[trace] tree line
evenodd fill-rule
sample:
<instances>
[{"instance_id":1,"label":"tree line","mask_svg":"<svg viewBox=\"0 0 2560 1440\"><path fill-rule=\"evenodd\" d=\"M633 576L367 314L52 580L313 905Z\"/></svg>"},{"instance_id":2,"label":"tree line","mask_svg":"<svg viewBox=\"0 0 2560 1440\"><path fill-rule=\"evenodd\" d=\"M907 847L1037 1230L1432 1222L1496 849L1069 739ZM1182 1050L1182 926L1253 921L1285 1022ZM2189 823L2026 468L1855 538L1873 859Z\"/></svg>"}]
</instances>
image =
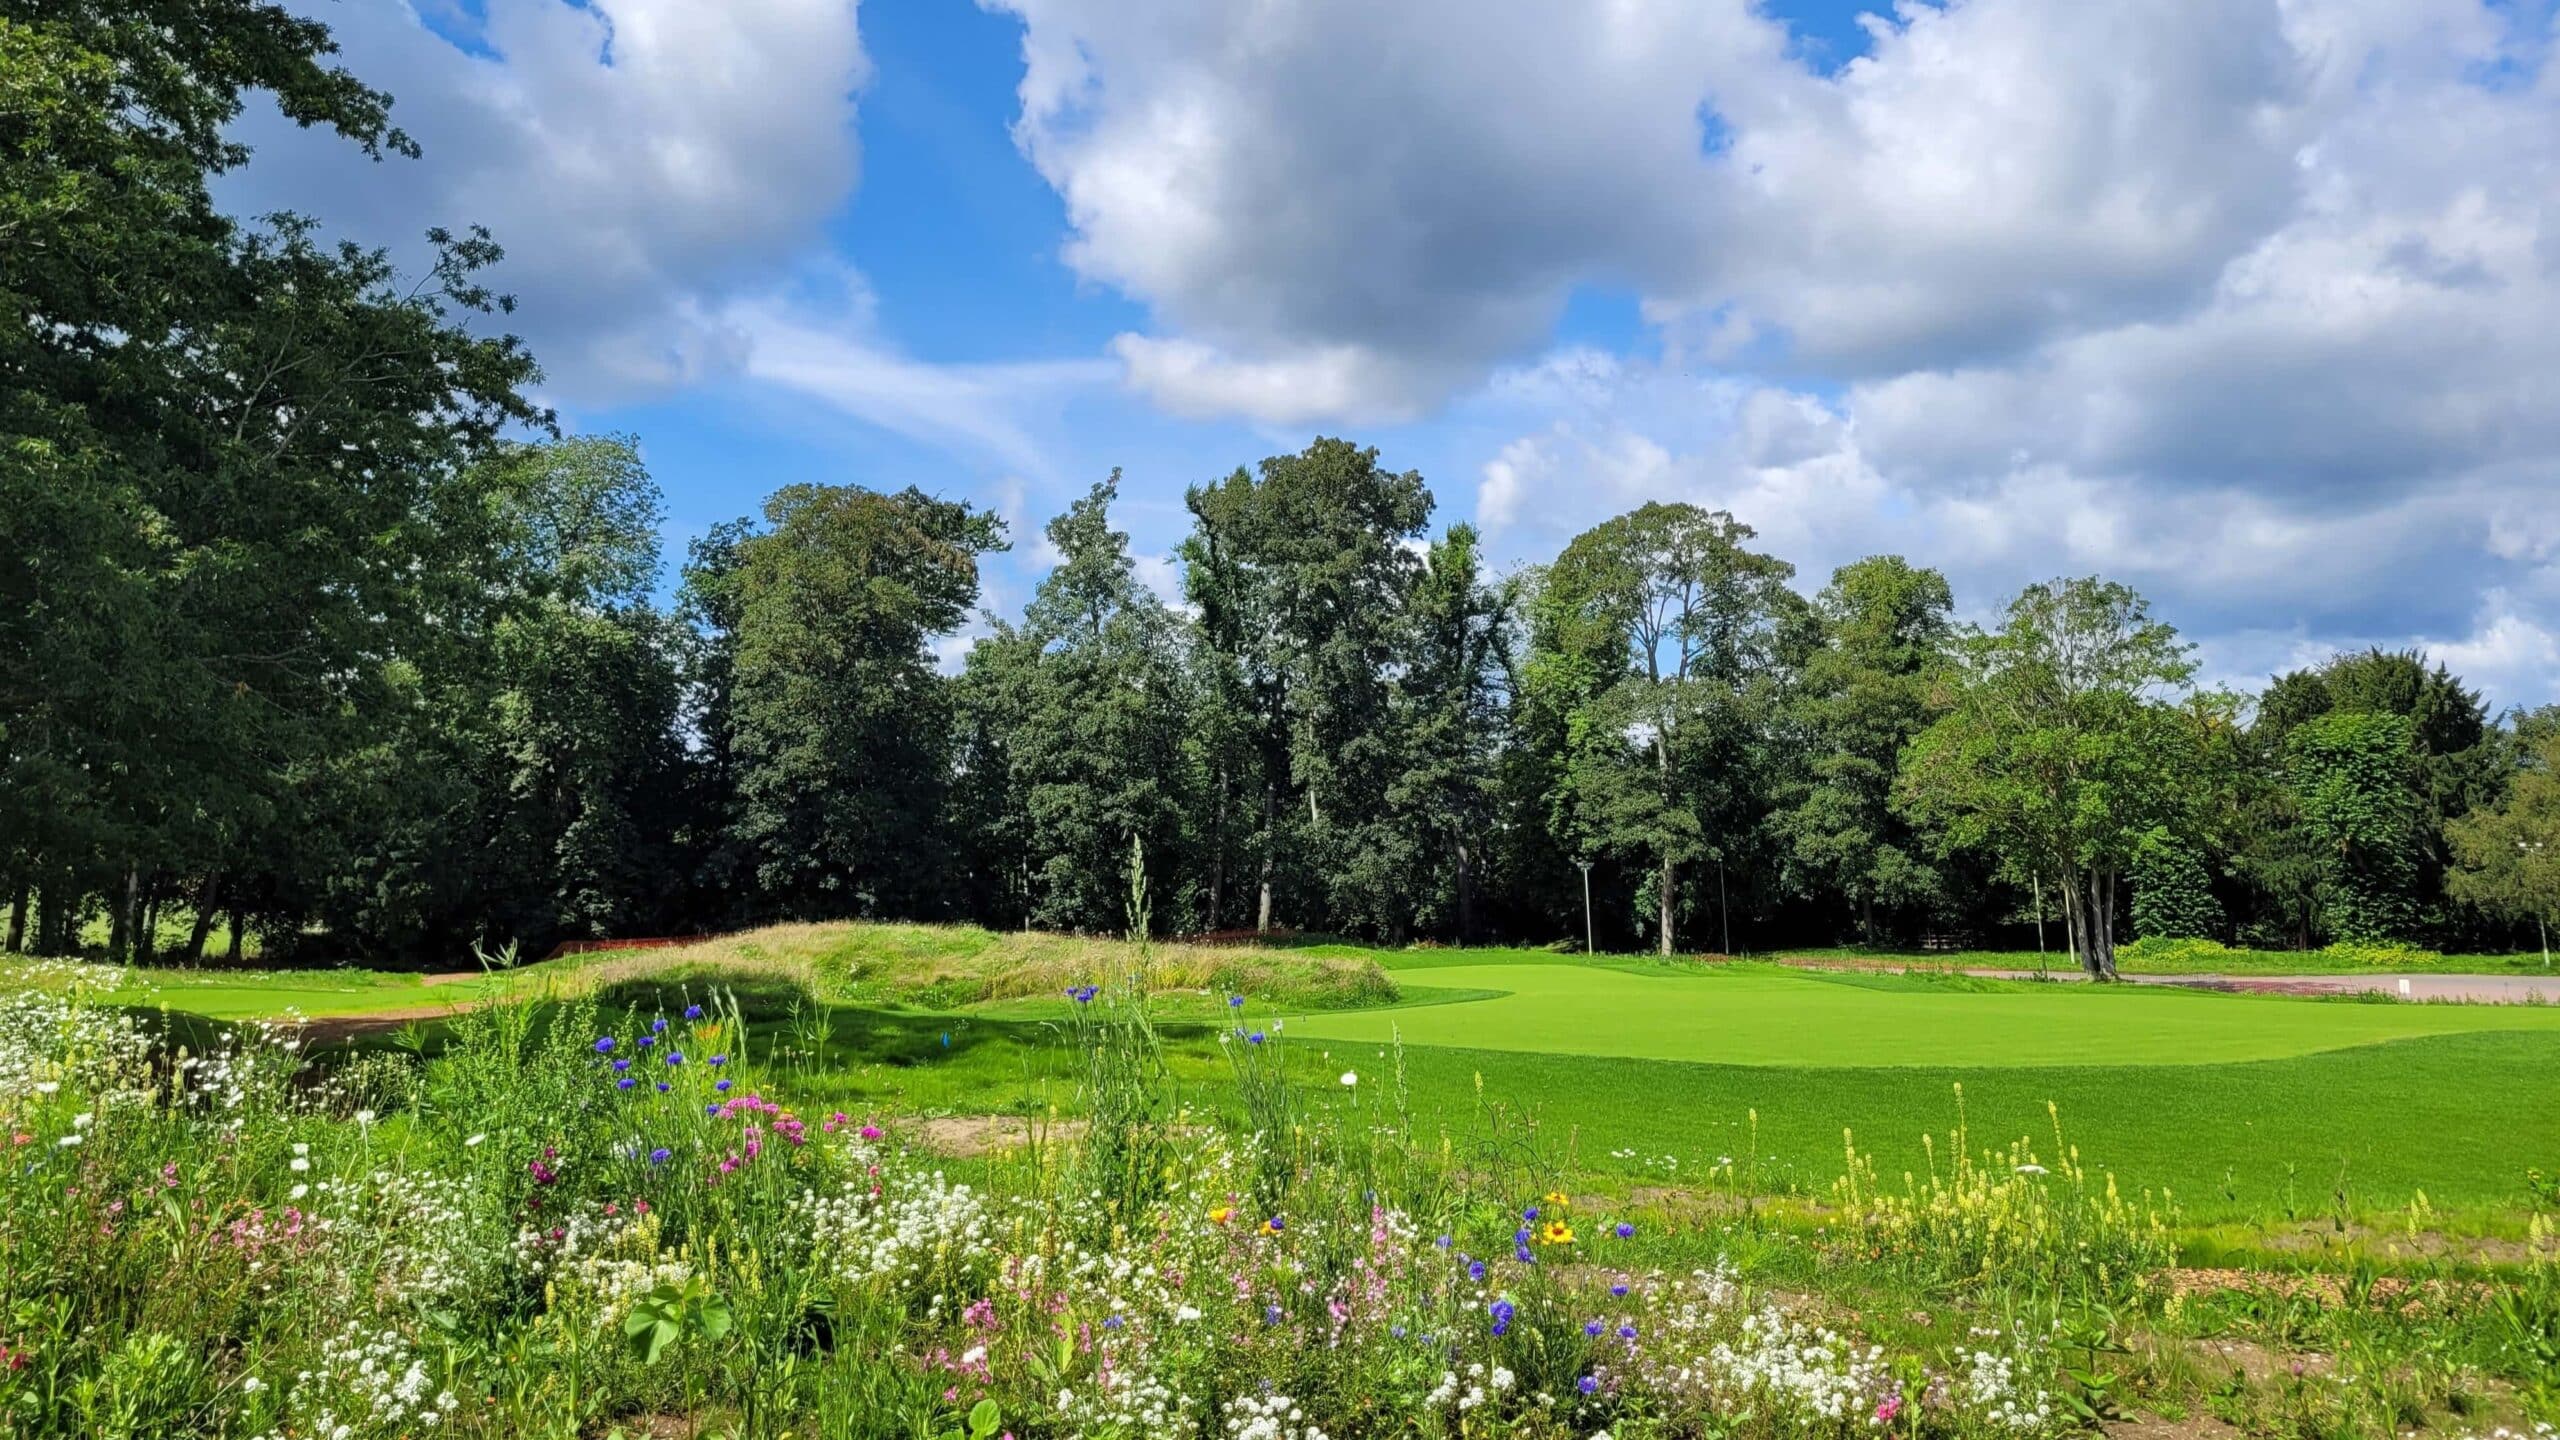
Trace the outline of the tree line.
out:
<instances>
[{"instance_id":1,"label":"tree line","mask_svg":"<svg viewBox=\"0 0 2560 1440\"><path fill-rule=\"evenodd\" d=\"M1057 561L1019 617L992 617L955 674L934 657L977 613L980 561L1012 540L987 510L917 491L796 483L693 544L667 592L660 496L629 436L560 437L528 394L539 372L515 341L488 337L490 237L441 233L424 282L291 216L244 224L213 206L206 180L246 159L224 130L252 90L377 155L409 152L382 96L328 65L325 29L248 0L171 0L189 24L118 21L110 7L0 8L11 145L0 148L0 302L0 659L0 885L9 949L191 959L240 951L438 962L476 945L725 929L777 918L924 917L1091 931L1319 931L1396 941L1569 940L1670 951L2043 935L2098 972L2132 934L2302 947L2337 940L2504 947L2555 907L2560 711L2490 714L2477 693L2419 653L2346 653L2244 695L2197 687L2190 649L2128 588L2091 577L2028 586L1986 627L1961 624L1945 577L1896 555L1858 560L1811 587L1730 514L1659 502L1604 522L1541 565L1497 574L1469 525L1434 532L1426 482L1339 438L1189 488L1178 596L1150 592L1112 520L1116 473L1045 527Z\"/></svg>"}]
</instances>

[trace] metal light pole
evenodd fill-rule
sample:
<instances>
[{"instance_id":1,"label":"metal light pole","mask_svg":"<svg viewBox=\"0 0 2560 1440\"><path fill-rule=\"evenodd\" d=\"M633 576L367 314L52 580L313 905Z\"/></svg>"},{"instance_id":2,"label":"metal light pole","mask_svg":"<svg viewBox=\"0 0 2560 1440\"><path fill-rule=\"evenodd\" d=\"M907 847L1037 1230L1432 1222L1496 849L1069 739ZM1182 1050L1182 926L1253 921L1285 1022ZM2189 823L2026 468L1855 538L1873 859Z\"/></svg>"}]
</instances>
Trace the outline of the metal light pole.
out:
<instances>
[{"instance_id":1,"label":"metal light pole","mask_svg":"<svg viewBox=\"0 0 2560 1440\"><path fill-rule=\"evenodd\" d=\"M1581 871L1586 913L1586 955L1597 953L1596 949L1589 881L1589 874L1592 862L1586 859L1575 861Z\"/></svg>"},{"instance_id":2,"label":"metal light pole","mask_svg":"<svg viewBox=\"0 0 2560 1440\"><path fill-rule=\"evenodd\" d=\"M2547 919L2537 907L2536 916L2546 972L2552 968L2551 954L2548 940ZM2528 861L2544 849L2543 843L2518 840L2516 844L2518 849L2528 857Z\"/></svg>"}]
</instances>

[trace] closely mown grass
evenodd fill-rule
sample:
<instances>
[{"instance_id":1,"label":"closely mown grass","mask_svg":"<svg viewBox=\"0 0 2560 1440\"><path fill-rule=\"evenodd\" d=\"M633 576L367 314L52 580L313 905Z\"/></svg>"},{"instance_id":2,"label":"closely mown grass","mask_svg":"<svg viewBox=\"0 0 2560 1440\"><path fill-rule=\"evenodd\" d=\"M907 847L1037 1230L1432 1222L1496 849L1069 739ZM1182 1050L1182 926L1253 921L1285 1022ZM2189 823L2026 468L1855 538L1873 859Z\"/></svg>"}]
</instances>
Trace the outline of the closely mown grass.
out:
<instances>
[{"instance_id":1,"label":"closely mown grass","mask_svg":"<svg viewBox=\"0 0 2560 1440\"><path fill-rule=\"evenodd\" d=\"M2119 973L2138 975L2222 974L2236 976L2424 973L2541 975L2549 972L2539 951L2505 954L2471 953L2444 954L2427 950L2336 946L2310 950L2238 949L2187 942L2176 946L2132 945L2118 950ZM1922 951L1882 946L1849 945L1829 947L1792 947L1773 952L1776 959L1870 964L1915 969L2034 971L2041 969L2068 977L2076 968L2069 951L1963 949L1946 951Z\"/></svg>"}]
</instances>

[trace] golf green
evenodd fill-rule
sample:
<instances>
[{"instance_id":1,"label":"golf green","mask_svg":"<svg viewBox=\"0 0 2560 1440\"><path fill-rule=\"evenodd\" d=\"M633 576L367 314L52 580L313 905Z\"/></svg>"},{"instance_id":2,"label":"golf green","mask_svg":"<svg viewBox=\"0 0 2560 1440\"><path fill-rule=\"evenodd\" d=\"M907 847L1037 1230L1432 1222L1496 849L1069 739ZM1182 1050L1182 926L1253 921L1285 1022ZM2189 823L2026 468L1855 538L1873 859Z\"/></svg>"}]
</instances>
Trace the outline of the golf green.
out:
<instances>
[{"instance_id":1,"label":"golf green","mask_svg":"<svg viewBox=\"0 0 2560 1440\"><path fill-rule=\"evenodd\" d=\"M1401 973L1407 1003L1393 1008L1292 1016L1286 1023L1292 1040L1420 1045L1741 1065L1836 1067L2030 1067L2223 1063L2288 1057L2414 1037L2502 1030L2560 1032L2560 1008L2355 1002L2221 994L2171 988L1940 984L1890 977L1840 976L1740 967L1648 972L1592 965L1509 963L1439 966Z\"/></svg>"}]
</instances>

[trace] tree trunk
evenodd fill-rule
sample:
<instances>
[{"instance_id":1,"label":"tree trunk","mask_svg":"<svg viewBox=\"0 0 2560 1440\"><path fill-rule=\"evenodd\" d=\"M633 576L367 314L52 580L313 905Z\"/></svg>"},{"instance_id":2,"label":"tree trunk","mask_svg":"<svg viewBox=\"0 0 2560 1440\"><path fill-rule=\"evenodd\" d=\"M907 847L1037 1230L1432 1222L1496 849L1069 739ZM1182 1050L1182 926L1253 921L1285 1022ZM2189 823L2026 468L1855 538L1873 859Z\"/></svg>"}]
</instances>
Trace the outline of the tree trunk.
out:
<instances>
[{"instance_id":1,"label":"tree trunk","mask_svg":"<svg viewBox=\"0 0 2560 1440\"><path fill-rule=\"evenodd\" d=\"M1271 930L1273 919L1273 855L1276 814L1276 797L1273 787L1266 781L1264 794L1261 854L1259 858L1259 891L1256 926L1257 933L1266 934Z\"/></svg>"},{"instance_id":2,"label":"tree trunk","mask_svg":"<svg viewBox=\"0 0 2560 1440\"><path fill-rule=\"evenodd\" d=\"M63 886L58 880L40 887L35 953L44 957L62 953L56 938L61 930L61 914L65 907Z\"/></svg>"},{"instance_id":3,"label":"tree trunk","mask_svg":"<svg viewBox=\"0 0 2560 1440\"><path fill-rule=\"evenodd\" d=\"M1661 865L1659 892L1659 953L1666 957L1673 954L1675 940L1674 925L1676 886L1676 861L1666 852Z\"/></svg>"},{"instance_id":4,"label":"tree trunk","mask_svg":"<svg viewBox=\"0 0 2560 1440\"><path fill-rule=\"evenodd\" d=\"M2100 978L2111 981L2119 978L2114 955L2114 920L2116 908L2116 877L2113 871L2091 870L2090 875L2093 923L2091 941L2091 964L2093 973Z\"/></svg>"},{"instance_id":5,"label":"tree trunk","mask_svg":"<svg viewBox=\"0 0 2560 1440\"><path fill-rule=\"evenodd\" d=\"M162 888L156 871L145 876L139 891L139 901L134 938L135 963L148 966L156 959L156 943Z\"/></svg>"},{"instance_id":6,"label":"tree trunk","mask_svg":"<svg viewBox=\"0 0 2560 1440\"><path fill-rule=\"evenodd\" d=\"M1215 933L1223 928L1223 897L1225 885L1231 778L1222 763L1219 770L1211 829L1211 865L1209 879L1205 930Z\"/></svg>"},{"instance_id":7,"label":"tree trunk","mask_svg":"<svg viewBox=\"0 0 2560 1440\"><path fill-rule=\"evenodd\" d=\"M110 927L107 947L109 963L121 965L129 962L133 918L138 907L139 875L130 867L124 873L122 886L110 896Z\"/></svg>"},{"instance_id":8,"label":"tree trunk","mask_svg":"<svg viewBox=\"0 0 2560 1440\"><path fill-rule=\"evenodd\" d=\"M243 952L243 934L245 923L242 905L235 901L230 910L230 923L225 963L236 968L241 963Z\"/></svg>"},{"instance_id":9,"label":"tree trunk","mask_svg":"<svg viewBox=\"0 0 2560 1440\"><path fill-rule=\"evenodd\" d=\"M1470 866L1470 855L1465 839L1455 841L1456 919L1456 942L1463 947L1470 942L1473 929L1473 917L1472 874Z\"/></svg>"},{"instance_id":10,"label":"tree trunk","mask_svg":"<svg viewBox=\"0 0 2560 1440\"><path fill-rule=\"evenodd\" d=\"M23 953L29 909L30 888L26 882L22 881L16 886L11 904L5 949L11 953Z\"/></svg>"},{"instance_id":11,"label":"tree trunk","mask_svg":"<svg viewBox=\"0 0 2560 1440\"><path fill-rule=\"evenodd\" d=\"M220 870L210 870L207 874L194 903L194 912L183 963L191 967L201 963L205 946L215 920L222 876Z\"/></svg>"}]
</instances>

